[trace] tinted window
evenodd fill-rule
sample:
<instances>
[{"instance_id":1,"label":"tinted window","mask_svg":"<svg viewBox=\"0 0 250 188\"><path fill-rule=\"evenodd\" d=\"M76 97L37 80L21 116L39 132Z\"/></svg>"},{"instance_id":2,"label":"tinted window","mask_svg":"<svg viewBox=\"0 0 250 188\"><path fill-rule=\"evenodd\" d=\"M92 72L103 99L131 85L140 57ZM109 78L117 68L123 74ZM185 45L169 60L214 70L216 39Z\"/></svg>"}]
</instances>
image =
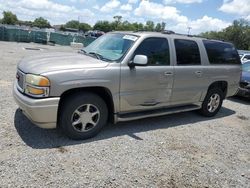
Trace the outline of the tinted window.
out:
<instances>
[{"instance_id":1,"label":"tinted window","mask_svg":"<svg viewBox=\"0 0 250 188\"><path fill-rule=\"evenodd\" d=\"M175 44L177 60L177 64L180 65L194 65L201 64L200 55L199 49L197 44L195 41L179 39L175 39Z\"/></svg>"},{"instance_id":2,"label":"tinted window","mask_svg":"<svg viewBox=\"0 0 250 188\"><path fill-rule=\"evenodd\" d=\"M168 42L165 38L147 38L142 42L136 50L134 54L135 55L146 55L148 58L148 65L156 66L163 65L170 65L169 47Z\"/></svg>"},{"instance_id":3,"label":"tinted window","mask_svg":"<svg viewBox=\"0 0 250 188\"><path fill-rule=\"evenodd\" d=\"M240 64L240 61L239 56L236 50L233 45L229 43L219 42L215 41L203 40L203 42L205 46L209 60L211 64Z\"/></svg>"}]
</instances>

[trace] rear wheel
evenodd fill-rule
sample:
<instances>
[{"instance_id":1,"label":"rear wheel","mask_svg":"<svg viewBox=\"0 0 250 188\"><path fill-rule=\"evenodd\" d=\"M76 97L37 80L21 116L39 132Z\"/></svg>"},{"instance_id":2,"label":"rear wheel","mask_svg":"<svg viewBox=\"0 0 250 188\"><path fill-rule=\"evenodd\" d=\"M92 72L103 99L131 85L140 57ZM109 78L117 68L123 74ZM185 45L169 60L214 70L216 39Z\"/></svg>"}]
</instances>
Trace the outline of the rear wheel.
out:
<instances>
[{"instance_id":1,"label":"rear wheel","mask_svg":"<svg viewBox=\"0 0 250 188\"><path fill-rule=\"evenodd\" d=\"M209 117L215 116L218 112L220 109L222 105L223 99L223 93L221 89L217 88L214 88L209 90L202 104L202 107L199 112L203 115Z\"/></svg>"},{"instance_id":2,"label":"rear wheel","mask_svg":"<svg viewBox=\"0 0 250 188\"><path fill-rule=\"evenodd\" d=\"M103 99L97 95L93 93L82 92L77 94L72 95L66 99L62 106L61 112L59 120L59 126L62 130L64 134L73 139L85 139L90 138L94 136L99 133L102 127L107 123L108 115L108 111L107 106Z\"/></svg>"}]
</instances>

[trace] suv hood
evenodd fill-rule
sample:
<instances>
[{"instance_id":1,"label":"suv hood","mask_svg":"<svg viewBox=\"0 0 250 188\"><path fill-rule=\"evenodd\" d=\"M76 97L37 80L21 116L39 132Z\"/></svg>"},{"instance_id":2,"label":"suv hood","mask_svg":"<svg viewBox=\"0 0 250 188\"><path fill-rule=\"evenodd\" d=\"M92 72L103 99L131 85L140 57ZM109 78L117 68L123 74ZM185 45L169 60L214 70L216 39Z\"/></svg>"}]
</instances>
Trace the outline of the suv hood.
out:
<instances>
[{"instance_id":1,"label":"suv hood","mask_svg":"<svg viewBox=\"0 0 250 188\"><path fill-rule=\"evenodd\" d=\"M62 52L58 53L49 53L42 55L38 56L34 56L27 58L22 59L19 63L17 68L26 73L40 74L55 71L70 70L74 69L95 68L101 68L105 67L110 63L96 59L93 57L87 56L83 54L73 53L65 53Z\"/></svg>"}]
</instances>

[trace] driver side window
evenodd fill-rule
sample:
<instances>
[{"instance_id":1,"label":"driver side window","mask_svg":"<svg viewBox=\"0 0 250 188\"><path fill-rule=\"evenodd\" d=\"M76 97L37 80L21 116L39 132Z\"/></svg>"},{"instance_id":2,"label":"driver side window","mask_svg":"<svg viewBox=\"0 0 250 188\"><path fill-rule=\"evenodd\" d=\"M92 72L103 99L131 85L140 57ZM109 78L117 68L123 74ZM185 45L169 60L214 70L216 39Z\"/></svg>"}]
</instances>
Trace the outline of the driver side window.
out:
<instances>
[{"instance_id":1,"label":"driver side window","mask_svg":"<svg viewBox=\"0 0 250 188\"><path fill-rule=\"evenodd\" d=\"M148 65L151 66L155 66L170 65L169 45L166 38L148 38L144 40L135 51L134 53L134 57L136 55L144 55L148 57Z\"/></svg>"}]
</instances>

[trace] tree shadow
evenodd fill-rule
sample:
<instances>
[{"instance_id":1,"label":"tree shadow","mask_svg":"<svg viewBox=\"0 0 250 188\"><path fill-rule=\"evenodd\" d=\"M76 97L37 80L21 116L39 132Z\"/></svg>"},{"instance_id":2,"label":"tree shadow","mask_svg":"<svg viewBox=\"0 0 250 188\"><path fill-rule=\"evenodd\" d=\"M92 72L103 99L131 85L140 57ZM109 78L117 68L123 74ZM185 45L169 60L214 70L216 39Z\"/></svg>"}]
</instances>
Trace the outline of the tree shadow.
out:
<instances>
[{"instance_id":1,"label":"tree shadow","mask_svg":"<svg viewBox=\"0 0 250 188\"><path fill-rule=\"evenodd\" d=\"M143 139L135 135L137 133L150 131L160 129L166 129L174 127L179 126L190 124L198 122L208 121L213 119L217 119L233 115L236 111L223 107L222 107L219 113L214 117L209 118L201 116L194 112L186 112L174 114L163 116L132 121L119 123L115 125L109 124L103 128L101 132L95 137L87 140L77 141L69 139L66 137L57 129L52 130L42 129L38 127L33 124L22 114L21 110L17 109L15 113L14 122L15 127L18 133L24 142L29 146L36 149L55 148L64 146L82 144L111 138L120 136L127 135L137 140L143 140Z\"/></svg>"},{"instance_id":2,"label":"tree shadow","mask_svg":"<svg viewBox=\"0 0 250 188\"><path fill-rule=\"evenodd\" d=\"M241 96L235 96L227 98L228 100L242 104L246 105L250 105L250 98L243 97Z\"/></svg>"}]
</instances>

